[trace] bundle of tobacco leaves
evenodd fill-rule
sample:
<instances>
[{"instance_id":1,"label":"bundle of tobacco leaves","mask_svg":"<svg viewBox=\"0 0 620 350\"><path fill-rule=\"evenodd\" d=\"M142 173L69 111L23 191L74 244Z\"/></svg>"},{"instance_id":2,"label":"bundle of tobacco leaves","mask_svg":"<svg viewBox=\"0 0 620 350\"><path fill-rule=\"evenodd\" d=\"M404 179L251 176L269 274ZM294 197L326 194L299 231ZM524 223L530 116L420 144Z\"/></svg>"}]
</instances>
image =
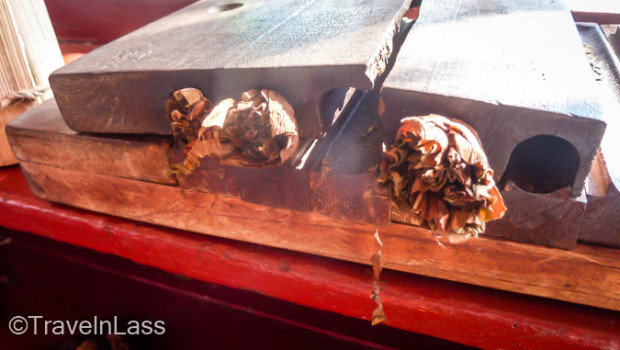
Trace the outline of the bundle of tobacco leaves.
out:
<instances>
[{"instance_id":1,"label":"bundle of tobacco leaves","mask_svg":"<svg viewBox=\"0 0 620 350\"><path fill-rule=\"evenodd\" d=\"M201 126L203 121L213 107L212 102L203 96L200 90L193 88L185 88L173 92L169 98L166 105L166 118L171 124L175 142L182 141L189 144L197 139L198 135L198 131Z\"/></svg>"},{"instance_id":2,"label":"bundle of tobacco leaves","mask_svg":"<svg viewBox=\"0 0 620 350\"><path fill-rule=\"evenodd\" d=\"M299 133L293 110L287 100L281 95L274 91L265 89L259 90L252 89L243 93L238 100L230 98L224 100L215 106L202 122L196 141L191 147L183 164L179 167L182 171L190 172L200 165L200 159L208 156L224 165L228 165L257 168L281 164L293 157L299 147Z\"/></svg>"},{"instance_id":3,"label":"bundle of tobacco leaves","mask_svg":"<svg viewBox=\"0 0 620 350\"><path fill-rule=\"evenodd\" d=\"M501 218L506 210L502 199L493 179L493 174L475 131L463 122L436 115L430 115L421 117L409 117L402 120L393 146L385 152L378 171L378 182L389 187L394 204L399 210L412 218L411 222L435 231L477 235L485 230L485 222Z\"/></svg>"}]
</instances>

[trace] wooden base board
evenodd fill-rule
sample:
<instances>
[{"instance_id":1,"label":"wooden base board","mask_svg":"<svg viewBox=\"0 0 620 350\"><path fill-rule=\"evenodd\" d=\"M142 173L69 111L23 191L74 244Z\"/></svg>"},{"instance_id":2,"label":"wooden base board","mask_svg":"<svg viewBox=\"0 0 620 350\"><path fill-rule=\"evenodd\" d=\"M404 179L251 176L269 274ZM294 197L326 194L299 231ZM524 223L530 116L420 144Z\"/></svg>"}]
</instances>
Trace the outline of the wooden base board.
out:
<instances>
[{"instance_id":1,"label":"wooden base board","mask_svg":"<svg viewBox=\"0 0 620 350\"><path fill-rule=\"evenodd\" d=\"M617 56L618 50L614 50L613 42L608 41L598 24L592 23L579 23L577 26L584 44L589 50L589 58L597 73L597 85L600 85L602 93L600 97L603 102L607 127L601 143L600 151L594 161L588 177L588 187L586 191L588 196L588 203L585 214L585 225L588 229L580 234L579 239L584 242L598 244L606 246L620 248L620 184L620 159L617 140L620 132L620 62ZM616 37L620 39L619 33L616 31Z\"/></svg>"},{"instance_id":2,"label":"wooden base board","mask_svg":"<svg viewBox=\"0 0 620 350\"><path fill-rule=\"evenodd\" d=\"M195 232L250 242L365 264L371 264L371 257L379 248L373 236L377 226L337 220L315 213L304 213L252 204L233 197L205 193L141 181L87 173L28 162L21 162L22 167L35 194L49 200L95 211ZM617 250L579 245L573 252L485 238L471 239L459 244L451 244L447 238L437 238L429 231L405 225L392 224L378 229L382 242L382 265L386 268L456 281L616 310L620 310L620 259Z\"/></svg>"},{"instance_id":3,"label":"wooden base board","mask_svg":"<svg viewBox=\"0 0 620 350\"><path fill-rule=\"evenodd\" d=\"M55 101L49 100L13 121L7 130L14 152L19 160L90 173L177 186L182 188L220 195L231 195L247 202L307 212L317 212L336 218L385 225L390 221L385 190L378 187L371 171L356 175L346 175L328 171L325 167L316 171L294 169L288 164L259 170L225 166L207 158L201 159L201 165L191 175L171 174L169 162L183 162L182 150L175 146L170 147L171 137L158 135L133 135L124 137L79 133L69 129L61 116Z\"/></svg>"},{"instance_id":4,"label":"wooden base board","mask_svg":"<svg viewBox=\"0 0 620 350\"><path fill-rule=\"evenodd\" d=\"M7 135L14 153L17 159L46 164L54 164L59 167L108 175L173 185L177 183L168 173L168 160L169 138L161 136L152 135L136 136L129 138L122 138L105 135L80 134L70 129L60 115L56 102L52 99L47 101L23 114L11 122L7 127Z\"/></svg>"}]
</instances>

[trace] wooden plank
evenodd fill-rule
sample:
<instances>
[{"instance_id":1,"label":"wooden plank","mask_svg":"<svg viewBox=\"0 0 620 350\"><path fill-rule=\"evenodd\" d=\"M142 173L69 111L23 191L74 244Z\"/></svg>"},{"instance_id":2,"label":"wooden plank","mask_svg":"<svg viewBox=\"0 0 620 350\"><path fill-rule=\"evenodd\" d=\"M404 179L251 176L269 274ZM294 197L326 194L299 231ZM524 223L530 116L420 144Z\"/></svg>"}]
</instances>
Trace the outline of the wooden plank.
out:
<instances>
[{"instance_id":1,"label":"wooden plank","mask_svg":"<svg viewBox=\"0 0 620 350\"><path fill-rule=\"evenodd\" d=\"M80 131L114 133L148 133L167 134L171 132L168 122L163 118L165 102L171 92L180 88L193 87L201 89L208 98L216 102L229 97L236 97L250 88L268 88L282 93L294 108L298 122L305 138L319 137L322 127L328 127L331 120L322 123L315 114L322 93L336 87L351 86L364 90L370 89L377 75L381 73L388 58L395 29L408 6L409 1L397 0L381 1L375 0L334 2L322 0L301 3L291 0L247 1L237 7L222 5L215 1L202 1L187 7L103 47L60 69L51 78L52 87L64 118L72 129Z\"/></svg>"},{"instance_id":2,"label":"wooden plank","mask_svg":"<svg viewBox=\"0 0 620 350\"><path fill-rule=\"evenodd\" d=\"M49 200L122 217L207 234L366 264L370 264L370 258L378 248L373 236L377 226L333 219L314 213L303 213L251 204L232 197L221 196L140 181L86 173L26 162L21 164L35 194ZM573 252L483 238L472 239L460 244L450 244L447 238L436 239L431 232L406 225L392 224L379 230L383 243L382 264L386 268L511 291L547 297L620 311L620 261L616 250L578 246ZM163 199L154 202L154 197Z\"/></svg>"},{"instance_id":3,"label":"wooden plank","mask_svg":"<svg viewBox=\"0 0 620 350\"><path fill-rule=\"evenodd\" d=\"M222 196L149 183L58 168L27 162L21 162L34 193L43 198L112 215L178 228L194 232L198 231L219 236L268 245L325 256L331 251L335 251L335 257L346 258L349 249L358 252L358 260L369 261L374 251L374 226L355 224L345 221L338 222L325 216L252 204L235 197ZM56 175L66 178L56 180ZM153 201L154 196L162 200ZM52 187L48 187L52 182L56 184ZM339 235L342 239L334 240Z\"/></svg>"},{"instance_id":4,"label":"wooden plank","mask_svg":"<svg viewBox=\"0 0 620 350\"><path fill-rule=\"evenodd\" d=\"M585 225L588 229L583 231L578 238L585 242L620 248L620 218L618 214L620 210L620 157L618 153L618 136L620 132L620 62L613 49L599 26L593 23L578 23L577 27L580 33L582 40L588 51L590 61L597 78L596 83L600 88L599 97L602 103L607 128L603 137L600 150L594 161L588 177L588 186L586 191L588 196L588 203L585 214Z\"/></svg>"},{"instance_id":5,"label":"wooden plank","mask_svg":"<svg viewBox=\"0 0 620 350\"><path fill-rule=\"evenodd\" d=\"M521 242L538 244L550 247L556 247L566 249L572 249L576 246L578 237L584 230L585 215L586 208L591 203L586 203L585 198L573 199L568 196L568 189L561 190L548 194L533 194L522 190L515 186L509 186L502 192L502 196L509 209L501 219L487 223L487 229L484 235L499 237Z\"/></svg>"},{"instance_id":6,"label":"wooden plank","mask_svg":"<svg viewBox=\"0 0 620 350\"><path fill-rule=\"evenodd\" d=\"M319 171L310 172L311 203L313 210L338 219L364 222L387 226L390 222L390 208L387 190L378 186L375 180L375 167L364 173L352 175L338 173L325 166Z\"/></svg>"},{"instance_id":7,"label":"wooden plank","mask_svg":"<svg viewBox=\"0 0 620 350\"><path fill-rule=\"evenodd\" d=\"M0 221L2 226L129 259L135 262L199 280L254 292L299 304L369 321L375 303L368 297L372 284L371 267L278 249L139 223L52 203L33 197L19 167L0 169ZM480 348L522 349L532 347L571 349L619 347L620 337L617 312L549 300L387 270L381 274L381 295L389 322L389 326L429 335Z\"/></svg>"},{"instance_id":8,"label":"wooden plank","mask_svg":"<svg viewBox=\"0 0 620 350\"><path fill-rule=\"evenodd\" d=\"M62 118L54 100L49 100L30 110L13 121L7 128L8 137L17 159L38 163L50 164L82 171L173 185L177 181L168 174L168 158L169 141L167 137L157 136L137 136L127 139L111 137L105 137L78 133L68 128Z\"/></svg>"},{"instance_id":9,"label":"wooden plank","mask_svg":"<svg viewBox=\"0 0 620 350\"><path fill-rule=\"evenodd\" d=\"M61 168L170 185L178 184L181 188L216 194L234 196L248 202L301 211L315 211L337 218L385 225L390 221L386 195L375 185L373 171L357 175L347 175L334 172L301 170L285 165L258 170L221 165L207 157L201 160L201 164L194 173L187 175L179 174L173 175L169 169L169 162L180 163L186 158L181 144L170 145L172 141L170 136L156 135L107 135L80 133L70 130L62 118L54 101L49 101L14 120L8 128L11 143L19 160L50 165Z\"/></svg>"},{"instance_id":10,"label":"wooden plank","mask_svg":"<svg viewBox=\"0 0 620 350\"><path fill-rule=\"evenodd\" d=\"M580 233L579 238L583 242L611 247L620 248L620 218L618 214L620 211L620 190L614 185L609 185L606 193L602 196L589 196L588 203L585 213L585 227L588 228Z\"/></svg>"},{"instance_id":11,"label":"wooden plank","mask_svg":"<svg viewBox=\"0 0 620 350\"><path fill-rule=\"evenodd\" d=\"M280 208L284 208L302 211L311 211L309 173L307 170L300 170L284 165L262 169L254 169L238 167L234 169L239 189L240 198L251 203L263 204Z\"/></svg>"},{"instance_id":12,"label":"wooden plank","mask_svg":"<svg viewBox=\"0 0 620 350\"><path fill-rule=\"evenodd\" d=\"M579 153L578 168L570 184L572 197L580 196L588 170L600 143L605 126L601 119L601 110L596 99L589 95L594 82L580 41L569 12L561 3L541 0L515 1L481 1L477 0L453 1L428 0L423 2L418 20L405 40L393 68L385 82L382 95L386 106L386 112L383 118L388 142L391 142L401 118L411 115L439 114L461 119L474 127L480 136L491 165L499 179L505 171L513 149L523 141L538 135L553 135L568 141Z\"/></svg>"}]
</instances>

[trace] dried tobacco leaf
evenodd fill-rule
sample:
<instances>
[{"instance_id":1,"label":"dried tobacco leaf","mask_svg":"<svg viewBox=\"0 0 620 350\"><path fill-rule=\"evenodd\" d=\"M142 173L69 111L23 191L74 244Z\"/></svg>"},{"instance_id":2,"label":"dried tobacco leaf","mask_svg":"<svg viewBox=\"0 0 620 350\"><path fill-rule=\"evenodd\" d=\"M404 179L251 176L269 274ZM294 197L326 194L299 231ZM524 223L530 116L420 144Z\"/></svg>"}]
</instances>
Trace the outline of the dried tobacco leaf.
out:
<instances>
[{"instance_id":1,"label":"dried tobacco leaf","mask_svg":"<svg viewBox=\"0 0 620 350\"><path fill-rule=\"evenodd\" d=\"M209 113L213 107L212 102L203 96L200 90L193 88L185 88L173 92L167 101L166 108L166 118L171 124L175 143L181 141L190 144L198 139L198 132L204 119Z\"/></svg>"},{"instance_id":2,"label":"dried tobacco leaf","mask_svg":"<svg viewBox=\"0 0 620 350\"><path fill-rule=\"evenodd\" d=\"M394 203L399 211L412 218L410 222L438 231L477 235L485 230L485 222L501 218L506 210L502 199L493 179L493 174L476 133L465 123L437 115L430 115L421 117L411 117L403 119L394 144L385 154L378 172L378 182L389 187Z\"/></svg>"},{"instance_id":3,"label":"dried tobacco leaf","mask_svg":"<svg viewBox=\"0 0 620 350\"><path fill-rule=\"evenodd\" d=\"M189 151L181 169L191 173L200 163L200 159L207 156L225 165L259 168L281 164L293 157L299 147L299 133L293 109L285 98L273 90L257 90L253 89L243 93L239 100L229 98L217 104L203 122L198 134L198 140Z\"/></svg>"}]
</instances>

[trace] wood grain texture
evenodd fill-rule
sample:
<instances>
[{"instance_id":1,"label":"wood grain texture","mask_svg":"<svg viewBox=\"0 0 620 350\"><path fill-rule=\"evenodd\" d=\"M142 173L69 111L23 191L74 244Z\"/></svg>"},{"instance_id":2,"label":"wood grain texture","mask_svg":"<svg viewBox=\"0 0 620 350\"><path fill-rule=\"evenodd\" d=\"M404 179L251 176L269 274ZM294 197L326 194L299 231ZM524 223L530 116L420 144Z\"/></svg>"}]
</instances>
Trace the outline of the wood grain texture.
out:
<instances>
[{"instance_id":1,"label":"wood grain texture","mask_svg":"<svg viewBox=\"0 0 620 350\"><path fill-rule=\"evenodd\" d=\"M244 1L243 6L219 12L217 1L200 1L96 50L57 71L51 78L52 87L63 115L71 129L80 131L114 133L147 133L170 134L170 126L163 117L165 102L171 92L180 88L193 87L201 89L208 98L216 102L229 97L234 97L251 88L265 88L277 91L284 95L294 108L299 125L307 138L318 137L321 128L316 112L321 93L336 87L351 86L366 90L372 87L375 78L373 71L387 59L390 52L380 49L391 42L394 30L408 6L408 1L399 0L379 1L375 0L334 2L317 0L301 3L290 0L266 1Z\"/></svg>"},{"instance_id":2,"label":"wood grain texture","mask_svg":"<svg viewBox=\"0 0 620 350\"><path fill-rule=\"evenodd\" d=\"M46 165L21 162L27 178L35 194L46 199L113 215L176 228L273 246L325 256L331 251L335 251L335 258L345 258L347 250L353 250L359 253L359 260L369 261L374 251L374 226L355 224L345 221L337 221L321 215L258 205L246 202L238 198L212 194L138 181L57 168ZM341 236L341 240L334 240L334 236ZM153 201L154 195L161 200Z\"/></svg>"},{"instance_id":3,"label":"wood grain texture","mask_svg":"<svg viewBox=\"0 0 620 350\"><path fill-rule=\"evenodd\" d=\"M378 225L388 225L390 221L390 207L386 189L380 188L375 181L375 168L361 174L351 175L331 171L328 166L324 166L318 171L310 171L310 177L311 201L313 210L338 219L374 223Z\"/></svg>"},{"instance_id":4,"label":"wood grain texture","mask_svg":"<svg viewBox=\"0 0 620 350\"><path fill-rule=\"evenodd\" d=\"M602 196L588 196L588 204L585 213L585 226L587 229L582 231L579 236L580 240L587 243L596 244L611 247L620 248L620 217L618 213L620 213L620 190L613 184L608 186L606 194Z\"/></svg>"},{"instance_id":5,"label":"wood grain texture","mask_svg":"<svg viewBox=\"0 0 620 350\"><path fill-rule=\"evenodd\" d=\"M283 208L304 211L311 211L309 179L309 175L307 170L300 170L284 165L262 169L254 169L238 167L234 169L239 189L241 199L248 202L267 205L279 208Z\"/></svg>"},{"instance_id":6,"label":"wood grain texture","mask_svg":"<svg viewBox=\"0 0 620 350\"><path fill-rule=\"evenodd\" d=\"M258 170L222 165L206 156L193 174L171 174L169 162L180 163L185 159L184 150L180 144L171 145L171 136L155 135L108 135L81 133L70 130L64 121L54 101L48 101L13 121L8 129L11 144L19 160L77 171L159 183L212 194L233 196L247 202L306 212L315 211L335 218L386 225L390 221L386 194L375 186L373 171L357 175L348 175L324 171L312 171L295 169L287 164Z\"/></svg>"},{"instance_id":7,"label":"wood grain texture","mask_svg":"<svg viewBox=\"0 0 620 350\"><path fill-rule=\"evenodd\" d=\"M374 239L375 225L365 225L332 219L321 215L267 207L248 203L235 198L204 193L140 181L86 173L22 161L21 165L35 194L49 200L126 218L207 234L366 264L370 264L370 258L377 248ZM460 244L453 245L445 238L435 239L430 231L403 225L392 224L379 230L383 245L382 265L386 268L511 291L547 297L620 311L620 261L616 250L578 246L573 252L483 238L472 239ZM154 201L154 195L162 200Z\"/></svg>"},{"instance_id":8,"label":"wood grain texture","mask_svg":"<svg viewBox=\"0 0 620 350\"><path fill-rule=\"evenodd\" d=\"M423 2L418 20L405 40L394 66L385 82L382 96L386 106L384 121L388 143L392 141L401 118L412 115L440 114L461 119L474 127L480 136L491 165L498 177L503 174L512 150L522 141L537 135L552 135L568 140L579 152L579 166L571 191L572 197L580 194L590 165L599 145L605 126L601 119L601 109L596 99L590 95L594 81L569 12L560 2L548 0L508 1L447 1L429 0Z\"/></svg>"},{"instance_id":9,"label":"wood grain texture","mask_svg":"<svg viewBox=\"0 0 620 350\"><path fill-rule=\"evenodd\" d=\"M599 95L607 127L601 143L600 151L594 161L588 177L587 195L588 201L585 214L585 225L588 229L583 231L578 238L585 242L620 248L620 184L620 160L618 136L620 135L620 62L615 54L613 48L598 25L591 23L578 23L577 27L583 42L590 51L590 60L597 77L596 83L600 89Z\"/></svg>"},{"instance_id":10,"label":"wood grain texture","mask_svg":"<svg viewBox=\"0 0 620 350\"><path fill-rule=\"evenodd\" d=\"M584 228L584 215L586 208L586 199L570 199L567 188L548 194L533 194L522 190L511 184L501 193L504 200L510 208L501 219L493 221L487 223L485 235L499 237L521 242L532 243L552 247L567 249L572 249L576 246L578 237Z\"/></svg>"},{"instance_id":11,"label":"wood grain texture","mask_svg":"<svg viewBox=\"0 0 620 350\"><path fill-rule=\"evenodd\" d=\"M81 134L69 129L64 122L54 100L49 100L30 110L9 124L7 131L10 143L17 159L36 163L53 164L59 167L67 168L99 174L122 177L171 185L177 182L167 174L168 164L167 156L169 145L168 137L146 136L135 136L128 139Z\"/></svg>"},{"instance_id":12,"label":"wood grain texture","mask_svg":"<svg viewBox=\"0 0 620 350\"><path fill-rule=\"evenodd\" d=\"M200 162L200 166L192 173L187 175L181 174L176 175L178 183L181 188L189 189L216 194L225 194L235 196L239 196L239 187L236 175L235 168L231 166L224 166L206 156ZM182 163L185 158L182 148L178 144L174 144L171 148L170 157L175 163Z\"/></svg>"}]
</instances>

